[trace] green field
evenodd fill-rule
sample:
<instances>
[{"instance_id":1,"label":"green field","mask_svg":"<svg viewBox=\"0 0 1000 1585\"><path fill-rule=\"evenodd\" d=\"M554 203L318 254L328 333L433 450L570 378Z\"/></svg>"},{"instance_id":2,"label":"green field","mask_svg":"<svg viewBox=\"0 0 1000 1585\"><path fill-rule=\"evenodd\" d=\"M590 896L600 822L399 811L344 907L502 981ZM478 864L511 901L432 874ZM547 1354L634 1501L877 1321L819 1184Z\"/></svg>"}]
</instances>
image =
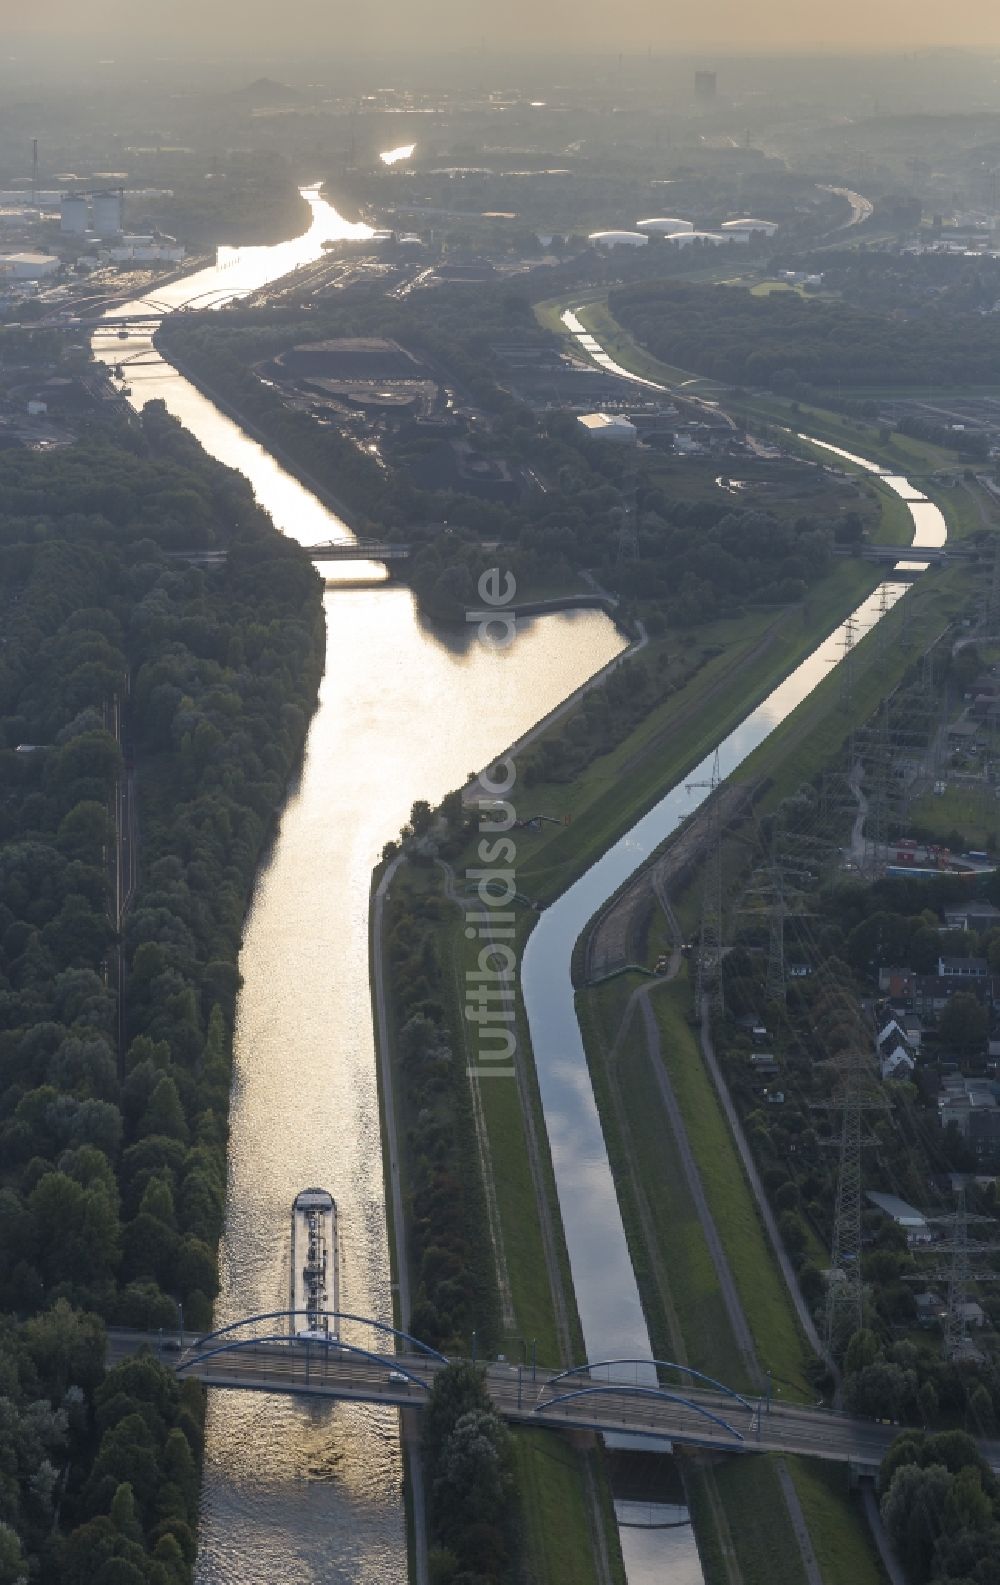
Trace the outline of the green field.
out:
<instances>
[{"instance_id":1,"label":"green field","mask_svg":"<svg viewBox=\"0 0 1000 1585\"><path fill-rule=\"evenodd\" d=\"M520 1430L514 1433L515 1464L523 1538L532 1565L533 1577L547 1585L576 1585L596 1578L591 1548L591 1523L585 1498L581 1462L587 1457L557 1432Z\"/></svg>"},{"instance_id":2,"label":"green field","mask_svg":"<svg viewBox=\"0 0 1000 1585\"><path fill-rule=\"evenodd\" d=\"M808 1527L824 1585L881 1585L883 1576L874 1552L871 1533L857 1497L850 1492L848 1474L845 1466L797 1457L787 1457L785 1461L793 1480Z\"/></svg>"},{"instance_id":3,"label":"green field","mask_svg":"<svg viewBox=\"0 0 1000 1585\"><path fill-rule=\"evenodd\" d=\"M923 828L944 842L954 831L962 834L964 846L979 849L994 846L1000 826L1000 802L995 786L986 786L974 788L949 784L941 795L929 794L913 802L910 808L910 818L915 827Z\"/></svg>"},{"instance_id":4,"label":"green field","mask_svg":"<svg viewBox=\"0 0 1000 1585\"><path fill-rule=\"evenodd\" d=\"M806 1576L797 1542L782 1494L773 1458L768 1455L733 1459L715 1469L715 1478L732 1537L744 1585L806 1585Z\"/></svg>"},{"instance_id":5,"label":"green field","mask_svg":"<svg viewBox=\"0 0 1000 1585\"><path fill-rule=\"evenodd\" d=\"M679 636L657 641L645 653L656 665L658 653L673 653L675 670L663 672L664 692L679 663L689 666L691 655L719 649L696 673L654 709L624 743L595 759L572 781L531 780L522 794L526 811L552 816L560 824L518 834L518 884L528 897L548 902L558 895L695 764L770 691L873 588L877 576L869 565L851 560L843 561L809 593L803 604L707 625L686 648Z\"/></svg>"},{"instance_id":6,"label":"green field","mask_svg":"<svg viewBox=\"0 0 1000 1585\"><path fill-rule=\"evenodd\" d=\"M620 1083L628 1131L627 1146L631 1167L641 1184L653 1218L658 1248L673 1310L683 1338L685 1361L744 1392L753 1392L759 1384L750 1380L735 1342L713 1264L677 1153L670 1146L669 1124L637 1023L620 1057Z\"/></svg>"},{"instance_id":7,"label":"green field","mask_svg":"<svg viewBox=\"0 0 1000 1585\"><path fill-rule=\"evenodd\" d=\"M705 1065L695 1031L689 1022L690 990L679 981L657 992L653 1002L661 1038L661 1047L699 1168L709 1204L734 1276L762 1366L772 1371L777 1383L775 1391L812 1401L816 1397L806 1372L812 1354L800 1330L788 1293L776 1264L730 1132Z\"/></svg>"},{"instance_id":8,"label":"green field","mask_svg":"<svg viewBox=\"0 0 1000 1585\"><path fill-rule=\"evenodd\" d=\"M762 807L769 808L821 774L837 757L850 732L864 724L921 653L969 602L970 572L960 567L929 575L903 597L910 607L905 616L902 603L886 619L885 642L881 644L876 632L867 636L855 650L852 696L849 708L844 702L841 676L834 670L733 774L739 780L767 777L770 785Z\"/></svg>"}]
</instances>

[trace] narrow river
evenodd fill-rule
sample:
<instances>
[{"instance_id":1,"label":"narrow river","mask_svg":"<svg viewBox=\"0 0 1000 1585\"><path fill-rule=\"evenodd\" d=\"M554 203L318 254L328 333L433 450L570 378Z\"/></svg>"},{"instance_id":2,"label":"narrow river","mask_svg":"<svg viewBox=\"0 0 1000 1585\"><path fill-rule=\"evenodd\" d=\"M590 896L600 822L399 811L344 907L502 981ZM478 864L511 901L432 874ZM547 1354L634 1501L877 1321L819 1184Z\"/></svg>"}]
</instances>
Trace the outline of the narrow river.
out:
<instances>
[{"instance_id":1,"label":"narrow river","mask_svg":"<svg viewBox=\"0 0 1000 1585\"><path fill-rule=\"evenodd\" d=\"M371 873L385 842L397 834L416 798L438 801L622 649L623 641L605 615L582 611L521 623L515 645L503 652L425 624L404 586L351 588L348 568L329 569L339 585L326 593L326 670L300 777L286 804L273 851L259 878L245 932L235 1045L226 1218L217 1323L286 1306L290 1205L298 1189L316 1182L338 1199L342 1233L342 1308L387 1321L392 1314L368 972L367 917ZM344 1405L328 1408L277 1396L216 1392L211 1395L197 1582L208 1585L406 1585L398 1428L394 1411ZM212 455L245 475L280 529L305 544L344 534L344 526L253 441L154 353L145 334L129 341L99 337L94 350L110 365L140 355L128 374L135 407L160 397ZM222 252L217 266L151 294L156 305L220 304L320 256L324 240L362 234L312 192L313 225L303 237L280 247Z\"/></svg>"},{"instance_id":2,"label":"narrow river","mask_svg":"<svg viewBox=\"0 0 1000 1585\"><path fill-rule=\"evenodd\" d=\"M652 1350L607 1154L576 1012L570 965L574 945L595 913L706 797L714 762L714 750L684 778L700 788L677 785L541 916L527 943L520 975L580 1319L589 1359L649 1358ZM834 631L718 745L721 778L729 776L818 685L843 658L846 622ZM621 1531L630 1585L656 1585L669 1562L672 1585L684 1585L701 1577L689 1550L677 1559L678 1532L665 1532L659 1544L649 1533ZM906 502L914 524L913 548L943 546L948 533L941 511L903 477L887 475L868 460L825 444L825 450L856 466L880 474L884 483ZM588 354L606 368L629 378L628 371L606 355L574 314L563 319ZM879 621L881 598L878 589L852 613L858 641ZM908 593L910 583L888 580L884 585L888 610ZM899 560L898 569L917 570L927 565L916 558Z\"/></svg>"}]
</instances>

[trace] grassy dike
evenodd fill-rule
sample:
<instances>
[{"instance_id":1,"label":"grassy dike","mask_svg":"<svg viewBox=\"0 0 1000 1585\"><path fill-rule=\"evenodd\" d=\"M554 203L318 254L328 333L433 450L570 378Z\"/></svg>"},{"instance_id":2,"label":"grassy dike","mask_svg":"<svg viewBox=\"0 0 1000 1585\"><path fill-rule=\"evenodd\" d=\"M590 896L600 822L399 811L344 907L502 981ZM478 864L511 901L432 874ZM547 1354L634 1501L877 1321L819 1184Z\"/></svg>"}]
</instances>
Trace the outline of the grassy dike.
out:
<instances>
[{"instance_id":1,"label":"grassy dike","mask_svg":"<svg viewBox=\"0 0 1000 1585\"><path fill-rule=\"evenodd\" d=\"M738 1386L748 1386L684 1175L664 1143L670 1129L645 1048L635 1029L611 1061L628 998L646 982L634 974L578 993L577 1006L633 1259L656 1348ZM690 1024L690 986L683 980L651 990L661 1048L762 1364L773 1369L778 1391L800 1397L808 1395L808 1351L758 1218L754 1201ZM873 633L858 647L852 708L842 708L838 678L828 678L734 774L735 779L766 778L765 809L816 775L836 756L850 731L864 721L912 663L968 602L971 578L963 568L927 580L910 592L909 644L893 632L883 647ZM714 1533L702 1546L709 1585L731 1578L732 1552L744 1581L771 1580L776 1551L792 1569L785 1547L777 1548L771 1523L761 1529L759 1515L785 1513L770 1460L733 1460L721 1469L696 1471L690 1484L700 1544L708 1525ZM813 1460L786 1460L826 1580L845 1585L879 1579L866 1527L843 1476ZM718 1531L718 1505L726 1515L726 1531ZM698 892L696 877L686 888L687 897Z\"/></svg>"},{"instance_id":2,"label":"grassy dike","mask_svg":"<svg viewBox=\"0 0 1000 1585\"><path fill-rule=\"evenodd\" d=\"M519 812L548 814L555 823L518 833L518 884L529 897L548 902L560 893L754 706L879 580L875 569L854 561L839 563L801 608L753 615L698 632L704 663L684 677L669 669L672 691L612 753L594 760L570 782L535 780L520 788ZM580 1354L580 1341L533 1068L528 1062L522 1085L497 1080L480 1086L481 1150L491 1182L497 1269L514 1325L504 1333L508 1357L516 1362L536 1340L539 1361ZM652 1104L643 1105L642 1067L627 1053L625 1130L616 1122L600 1060L592 1064L611 1157L621 1165L631 1128L641 1147L629 1158L635 1179L653 1186L653 1208L630 1204L628 1182L618 1173L623 1210L656 1348L679 1358L688 1345L728 1379L740 1379L728 1320L721 1309L685 1184L659 1180L665 1171L662 1134ZM611 1547L613 1577L620 1578L608 1494L595 1453L540 1432L517 1435L519 1485L527 1558L545 1585L586 1585L598 1579L588 1527L595 1497ZM692 1467L689 1489L709 1585L759 1579L775 1545L798 1559L794 1541L760 1519L761 1513L785 1514L770 1460L750 1459ZM889 667L860 664L873 639L858 649L860 677L850 718L840 709L836 687L824 684L755 755L778 787L794 786L829 760L850 728L885 691ZM791 1470L819 1553L825 1537L853 1537L854 1572L832 1571L827 1578L866 1582L877 1577L855 1510L829 1473L806 1463ZM459 910L447 898L440 870L409 870L442 904L438 946L453 983L452 1029L461 1029L462 984L473 948L465 941ZM949 601L940 594L963 576L949 571L912 593L911 650L891 646L901 673L924 628L940 631ZM794 1321L774 1269L763 1285L743 1296L755 1330L766 1331L776 1315ZM600 1016L605 1038L632 987L624 979L602 989L603 1008L581 1004L581 1021L593 1062L594 1020ZM708 1185L714 1208L748 1193L737 1164ZM679 1086L686 1118L696 1118L705 1096L691 1076ZM721 1149L719 1134L705 1122L695 1132L698 1152ZM522 945L536 917L525 910L517 928ZM647 648L647 659L671 651L668 639ZM681 1050L683 1072L701 1071L693 1060ZM471 850L454 861L459 874L473 859ZM677 1027L667 1013L664 1035L668 1042ZM522 1017L522 1049L530 1049Z\"/></svg>"},{"instance_id":3,"label":"grassy dike","mask_svg":"<svg viewBox=\"0 0 1000 1585\"><path fill-rule=\"evenodd\" d=\"M540 1364L581 1357L582 1345L565 1251L560 1238L550 1259L542 1229L543 1210L555 1207L555 1189L546 1147L539 1162L531 1160L525 1109L535 1118L542 1143L546 1139L533 1083L525 1100L513 1079L482 1085L474 1098L480 1157L465 1159L462 1176L468 1190L479 1191L480 1160L485 1166L487 1208L481 1255L496 1267L502 1319L492 1341L511 1363L525 1365L525 1391L529 1394L532 1348ZM518 1429L513 1433L520 1551L527 1578L541 1585L624 1585L613 1507L601 1450L594 1439ZM462 1015L465 974L481 944L466 941L461 910L447 897L444 875L438 867L406 865L394 875L384 923L385 935L393 926L394 904L418 902L439 912L436 942L448 995L448 1024L460 1067L475 1063L475 1053L466 1047L467 1025ZM388 987L389 1069L396 1114L396 1139L384 1139L384 1160L396 1154L406 1206L413 1177L408 1134L421 1101L401 1068L398 1053L399 1009ZM412 1550L413 1513L407 1508ZM394 1277L399 1263L392 1241ZM597 1561L599 1554L606 1558L606 1573Z\"/></svg>"},{"instance_id":4,"label":"grassy dike","mask_svg":"<svg viewBox=\"0 0 1000 1585\"><path fill-rule=\"evenodd\" d=\"M713 626L706 648L722 650L701 666L610 755L594 761L572 784L536 782L522 793L525 811L572 812L572 825L545 824L539 833L518 832L518 883L530 896L557 895L766 693L867 588L870 569L846 562L811 600L824 622L807 634L802 611ZM633 1038L621 1054L625 1119L616 1118L600 1050L611 1042L639 975L612 981L580 997L580 1016L631 1248L656 1350L747 1387L706 1247L682 1176L663 1148L662 1105ZM515 1324L501 1339L509 1360L529 1359L532 1339L540 1361L583 1356L533 1068L528 1063L523 1093L511 1080L480 1085L481 1120L498 1230L499 1256ZM805 1394L803 1342L763 1237L734 1148L679 1004L683 983L656 1010L683 1112L700 1162L714 1162L706 1186L762 1357L799 1397ZM938 634L966 595L968 574L956 569L931 577L911 592L910 647L890 643L888 663L871 636L858 648L853 713L842 711L836 679L826 680L736 774L768 776L771 802L819 771L926 642ZM519 1433L517 1458L527 1557L545 1585L589 1585L595 1574L588 1521L596 1495L614 1557L614 1526L598 1454L568 1446L556 1433ZM756 1560L774 1539L726 1513L757 1512L766 1485L769 1511L785 1514L775 1471L750 1460L689 1469L688 1486L710 1583L753 1578ZM462 918L437 867L405 868L405 885L435 898L441 913L437 941L452 984L450 1027L460 1043L469 1029L461 1016L463 978L479 946L465 940ZM845 1492L813 1470L807 1516L827 1533L850 1533L858 1518ZM539 1176L557 1237L555 1281L539 1212ZM526 1128L526 1108L541 1144L541 1161L532 1163ZM522 945L536 916L521 909L517 935ZM406 1181L405 1118L400 1116L397 1146ZM753 1234L749 1281L738 1246ZM472 846L453 861L458 874L476 861ZM403 1089L396 1060L392 1062L397 1095ZM561 1319L554 1292L557 1287L566 1313ZM522 1049L530 1050L522 1015ZM765 632L772 646L759 654Z\"/></svg>"}]
</instances>

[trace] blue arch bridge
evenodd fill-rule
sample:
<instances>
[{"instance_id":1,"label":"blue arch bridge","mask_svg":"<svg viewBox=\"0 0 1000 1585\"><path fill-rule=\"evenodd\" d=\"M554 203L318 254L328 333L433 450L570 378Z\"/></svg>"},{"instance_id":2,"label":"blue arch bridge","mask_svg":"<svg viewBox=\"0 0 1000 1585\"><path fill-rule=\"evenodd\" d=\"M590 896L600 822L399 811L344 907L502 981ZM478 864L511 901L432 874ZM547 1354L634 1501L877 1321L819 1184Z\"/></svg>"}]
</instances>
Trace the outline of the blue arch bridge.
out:
<instances>
[{"instance_id":1,"label":"blue arch bridge","mask_svg":"<svg viewBox=\"0 0 1000 1585\"><path fill-rule=\"evenodd\" d=\"M562 1371L500 1361L484 1364L487 1387L498 1412L511 1423L590 1431L610 1436L639 1436L663 1443L728 1451L798 1453L874 1470L901 1427L856 1418L821 1407L793 1404L767 1392L758 1397L747 1396L682 1364L644 1359L589 1361ZM420 1410L438 1373L450 1362L442 1353L381 1321L340 1312L327 1312L328 1332L306 1332L306 1312L277 1311L245 1318L203 1335L180 1333L171 1336L121 1330L109 1331L108 1362L114 1364L145 1347L153 1347L181 1378L193 1377L210 1387L291 1394ZM994 1469L1000 1470L1000 1442L982 1442L980 1447Z\"/></svg>"}]
</instances>

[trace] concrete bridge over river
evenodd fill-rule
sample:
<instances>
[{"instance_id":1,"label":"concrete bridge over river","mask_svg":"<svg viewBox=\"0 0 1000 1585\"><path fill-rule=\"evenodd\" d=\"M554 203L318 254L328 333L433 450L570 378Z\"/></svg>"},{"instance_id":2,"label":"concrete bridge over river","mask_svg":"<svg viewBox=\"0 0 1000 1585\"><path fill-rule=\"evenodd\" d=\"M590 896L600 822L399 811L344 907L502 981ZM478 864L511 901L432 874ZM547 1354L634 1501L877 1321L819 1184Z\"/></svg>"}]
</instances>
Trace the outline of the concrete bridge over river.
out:
<instances>
[{"instance_id":1,"label":"concrete bridge over river","mask_svg":"<svg viewBox=\"0 0 1000 1585\"><path fill-rule=\"evenodd\" d=\"M486 1384L498 1412L510 1423L588 1431L609 1435L639 1435L674 1445L723 1451L799 1453L873 1472L902 1427L856 1418L821 1407L791 1404L769 1394L759 1398L744 1395L683 1365L645 1360L594 1361L559 1372L528 1364L486 1363ZM193 1377L210 1387L268 1392L421 1409L436 1376L449 1363L443 1355L384 1324L357 1317L331 1317L331 1323L347 1322L345 1331L367 1335L372 1348L344 1338L291 1335L288 1312L240 1321L209 1335L176 1334L169 1336L119 1330L109 1331L109 1365L148 1346L182 1378ZM1000 1441L979 1443L993 1469L1000 1471ZM382 1345L395 1343L395 1352L380 1351Z\"/></svg>"}]
</instances>

